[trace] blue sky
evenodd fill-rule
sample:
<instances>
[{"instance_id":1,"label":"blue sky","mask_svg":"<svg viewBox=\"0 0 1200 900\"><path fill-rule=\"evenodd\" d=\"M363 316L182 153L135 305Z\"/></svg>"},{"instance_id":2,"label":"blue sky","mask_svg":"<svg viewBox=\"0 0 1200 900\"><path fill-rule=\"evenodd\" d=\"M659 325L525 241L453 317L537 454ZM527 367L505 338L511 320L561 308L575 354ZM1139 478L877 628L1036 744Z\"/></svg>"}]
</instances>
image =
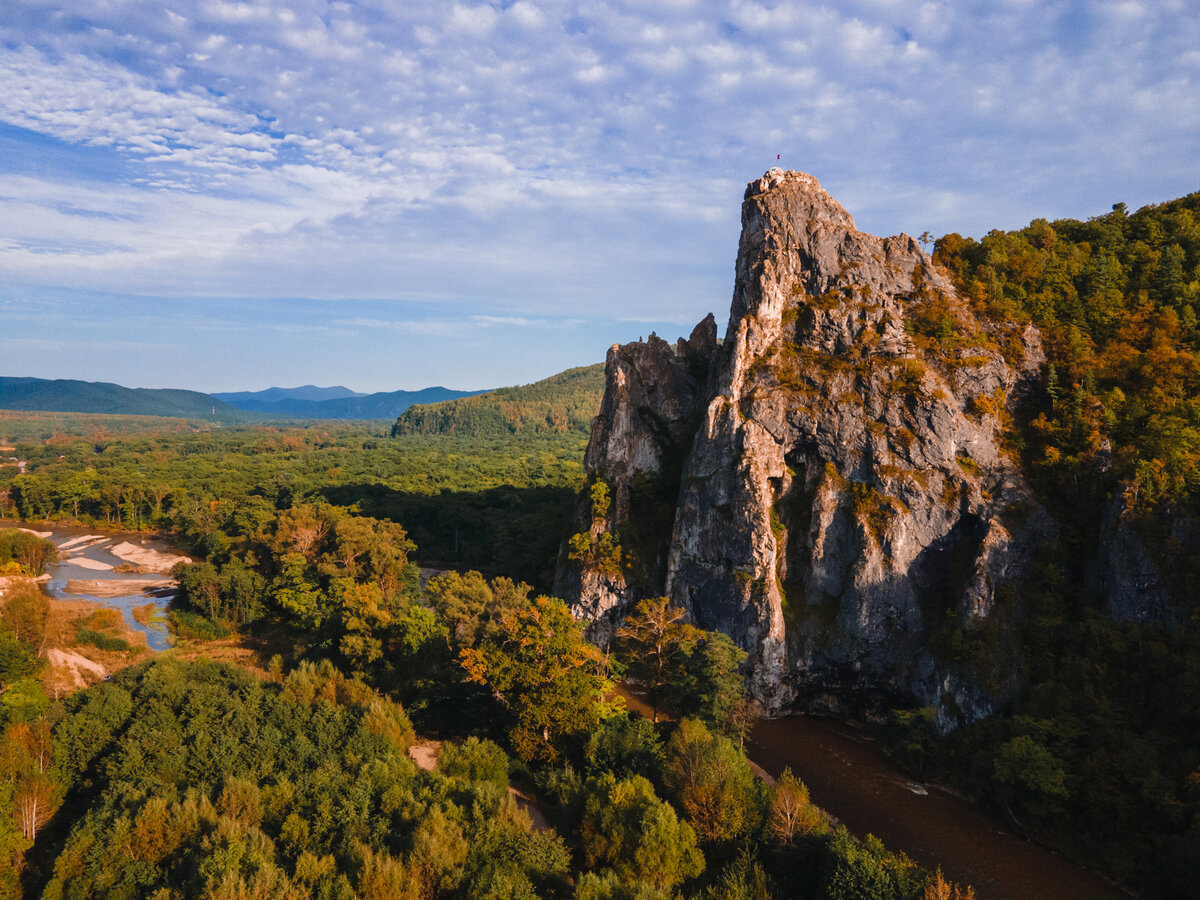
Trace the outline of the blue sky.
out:
<instances>
[{"instance_id":1,"label":"blue sky","mask_svg":"<svg viewBox=\"0 0 1200 900\"><path fill-rule=\"evenodd\" d=\"M1033 219L1098 216L1120 200L1132 208L1200 190L1200 24L1191 1L775 2L680 0L518 0L514 2L326 2L322 0L2 0L0 15L0 373L215 391L336 382L363 391L518 384L602 359L609 344L656 332L671 339L710 312L727 317L744 185L774 163L812 173L855 216L859 228L881 234L955 231L976 236Z\"/></svg>"}]
</instances>

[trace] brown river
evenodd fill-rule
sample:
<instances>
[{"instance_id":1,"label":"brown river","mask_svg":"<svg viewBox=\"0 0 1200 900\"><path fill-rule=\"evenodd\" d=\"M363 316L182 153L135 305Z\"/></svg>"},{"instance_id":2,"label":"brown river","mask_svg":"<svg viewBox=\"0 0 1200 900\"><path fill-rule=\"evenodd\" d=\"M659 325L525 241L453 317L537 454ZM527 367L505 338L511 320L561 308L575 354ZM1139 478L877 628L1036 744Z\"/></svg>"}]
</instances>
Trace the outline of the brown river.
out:
<instances>
[{"instance_id":1,"label":"brown river","mask_svg":"<svg viewBox=\"0 0 1200 900\"><path fill-rule=\"evenodd\" d=\"M757 721L746 749L752 762L776 778L787 767L809 787L811 799L857 835L876 834L890 850L902 851L930 870L940 866L947 879L974 887L978 900L1128 900L1132 896L1101 875L1075 864L1053 850L1010 834L1001 823L965 799L931 785L915 783L872 742L838 721L816 716L795 716ZM620 691L631 708L648 715L646 704L626 687Z\"/></svg>"},{"instance_id":2,"label":"brown river","mask_svg":"<svg viewBox=\"0 0 1200 900\"><path fill-rule=\"evenodd\" d=\"M966 800L931 785L916 784L873 743L837 721L813 716L797 716L757 722L748 746L749 757L775 777L787 766L808 785L812 799L860 837L869 832L879 837L889 849L900 850L930 869L940 866L949 880L974 886L978 900L1128 900L1130 895L1097 873L1076 865L1052 850L1005 832L1003 825Z\"/></svg>"}]
</instances>

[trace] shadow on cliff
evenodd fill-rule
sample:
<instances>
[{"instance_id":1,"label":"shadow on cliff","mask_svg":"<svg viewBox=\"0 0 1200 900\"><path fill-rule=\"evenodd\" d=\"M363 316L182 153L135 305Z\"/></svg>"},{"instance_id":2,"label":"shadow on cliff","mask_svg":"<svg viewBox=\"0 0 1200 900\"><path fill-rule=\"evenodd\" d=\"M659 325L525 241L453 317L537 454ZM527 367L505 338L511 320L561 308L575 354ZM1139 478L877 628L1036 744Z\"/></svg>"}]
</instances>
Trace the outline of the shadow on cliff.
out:
<instances>
[{"instance_id":1,"label":"shadow on cliff","mask_svg":"<svg viewBox=\"0 0 1200 900\"><path fill-rule=\"evenodd\" d=\"M399 491L375 482L326 487L317 495L335 505L357 505L363 514L400 523L418 548L413 556L423 564L438 568L475 569L489 576L502 575L531 584L537 592L551 592L558 550L568 529L576 498L575 491L564 487L521 488L504 486L476 492L446 491L431 495Z\"/></svg>"}]
</instances>

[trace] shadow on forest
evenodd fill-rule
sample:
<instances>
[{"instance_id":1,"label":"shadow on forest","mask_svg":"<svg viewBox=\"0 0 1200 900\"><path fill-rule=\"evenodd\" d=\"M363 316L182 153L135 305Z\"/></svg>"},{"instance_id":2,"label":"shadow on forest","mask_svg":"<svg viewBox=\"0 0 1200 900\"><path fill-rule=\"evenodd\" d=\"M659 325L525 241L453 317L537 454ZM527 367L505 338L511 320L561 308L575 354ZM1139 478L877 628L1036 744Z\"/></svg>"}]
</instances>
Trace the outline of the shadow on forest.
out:
<instances>
[{"instance_id":1,"label":"shadow on forest","mask_svg":"<svg viewBox=\"0 0 1200 900\"><path fill-rule=\"evenodd\" d=\"M569 527L576 497L572 489L556 486L524 488L504 486L476 492L446 491L431 495L400 491L376 483L329 486L314 493L334 505L357 505L363 515L395 521L403 526L417 546L414 558L429 566L478 570L487 575L503 575L531 584L537 592L551 593L558 551Z\"/></svg>"}]
</instances>

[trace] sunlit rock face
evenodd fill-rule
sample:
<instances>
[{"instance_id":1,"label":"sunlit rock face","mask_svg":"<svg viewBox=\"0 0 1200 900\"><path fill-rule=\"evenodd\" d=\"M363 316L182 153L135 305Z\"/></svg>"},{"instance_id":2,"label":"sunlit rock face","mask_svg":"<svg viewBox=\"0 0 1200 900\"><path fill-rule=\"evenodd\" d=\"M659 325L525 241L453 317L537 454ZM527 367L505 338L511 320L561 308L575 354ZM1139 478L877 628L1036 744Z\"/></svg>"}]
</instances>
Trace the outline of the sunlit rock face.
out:
<instances>
[{"instance_id":1,"label":"sunlit rock face","mask_svg":"<svg viewBox=\"0 0 1200 900\"><path fill-rule=\"evenodd\" d=\"M1042 360L1037 331L1001 336L989 334L912 237L882 238L856 231L852 217L807 174L774 170L747 186L734 292L725 338L718 345L711 317L674 348L658 339L613 348L608 356L606 396L587 451L588 475L608 482L614 498L606 523L629 553L630 563L597 592L590 577L564 558L559 586L601 639L610 634L631 601L665 592L702 627L725 631L750 653L750 683L756 697L773 711L795 706L883 708L893 702L934 704L946 725L984 715L1009 691L1010 674L987 661L957 661L938 649L938 637L977 633L1018 602L1018 585L1034 547L1052 528L1001 443L1008 408Z\"/></svg>"},{"instance_id":2,"label":"sunlit rock face","mask_svg":"<svg viewBox=\"0 0 1200 900\"><path fill-rule=\"evenodd\" d=\"M673 346L652 334L647 341L611 347L606 360L606 390L599 413L594 422L584 463L591 479L603 479L611 488L611 505L606 521L598 522L592 518L590 498L582 498L577 514L577 531L595 531L602 528L619 534L631 550L636 545L636 559L616 573L588 571L569 562L564 551L556 575L555 593L571 599L577 615L591 623L591 635L606 644L631 600L662 594L666 573L667 550L682 463L687 454L708 397L709 374L717 352L717 325L711 314L698 324L687 341L681 339Z\"/></svg>"}]
</instances>

